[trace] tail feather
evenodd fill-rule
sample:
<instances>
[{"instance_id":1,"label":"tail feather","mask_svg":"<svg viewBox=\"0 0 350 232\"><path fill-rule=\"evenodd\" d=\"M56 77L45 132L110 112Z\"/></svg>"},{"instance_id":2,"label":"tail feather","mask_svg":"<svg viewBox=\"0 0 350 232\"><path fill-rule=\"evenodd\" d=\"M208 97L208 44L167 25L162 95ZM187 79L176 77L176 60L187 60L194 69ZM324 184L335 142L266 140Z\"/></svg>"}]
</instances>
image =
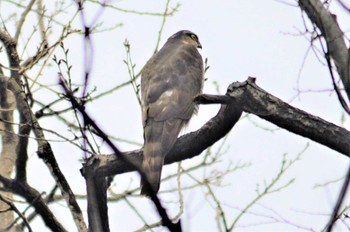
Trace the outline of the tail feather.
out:
<instances>
[{"instance_id":1,"label":"tail feather","mask_svg":"<svg viewBox=\"0 0 350 232\"><path fill-rule=\"evenodd\" d=\"M155 193L157 193L159 189L160 185L160 181L162 168L164 161L164 157L161 152L162 151L160 142L155 142L153 143L149 143L145 144L144 150L144 154L146 154L146 155L143 160L142 167L144 174L147 179L149 186L146 185L144 179L141 179L141 194L149 196L151 190Z\"/></svg>"},{"instance_id":2,"label":"tail feather","mask_svg":"<svg viewBox=\"0 0 350 232\"><path fill-rule=\"evenodd\" d=\"M150 191L157 193L159 189L160 185L161 174L162 168L166 154L170 151L177 139L177 137L181 129L186 122L181 119L173 119L159 122L149 120L145 128L145 134L144 157L142 165L142 169L148 182L150 185L151 191L145 183L145 180L141 179L141 195L149 195Z\"/></svg>"}]
</instances>

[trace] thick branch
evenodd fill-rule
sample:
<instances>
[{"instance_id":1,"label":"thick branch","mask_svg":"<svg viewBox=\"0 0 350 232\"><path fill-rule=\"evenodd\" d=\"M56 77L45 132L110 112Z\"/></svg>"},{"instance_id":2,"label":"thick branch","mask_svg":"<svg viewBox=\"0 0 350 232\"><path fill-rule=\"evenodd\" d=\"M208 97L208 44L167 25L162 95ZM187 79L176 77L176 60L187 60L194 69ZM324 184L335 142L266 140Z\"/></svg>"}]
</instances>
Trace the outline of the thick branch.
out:
<instances>
[{"instance_id":1,"label":"thick branch","mask_svg":"<svg viewBox=\"0 0 350 232\"><path fill-rule=\"evenodd\" d=\"M27 202L33 206L38 214L40 214L47 227L48 227L53 231L60 231L64 232L66 231L64 227L60 224L48 207L45 202L42 198L40 193L26 183L13 180L0 176L0 181L6 189L10 190L10 191L19 195L25 198Z\"/></svg>"},{"instance_id":2,"label":"thick branch","mask_svg":"<svg viewBox=\"0 0 350 232\"><path fill-rule=\"evenodd\" d=\"M3 77L1 67L0 69L0 135L1 139L0 168L0 175L5 177L10 178L13 172L16 160L16 149L18 138L15 132L13 125L14 120L13 116L16 105L15 98L11 91L7 90L7 80ZM8 211L0 213L0 231L5 228L12 223L14 219L14 215L12 211ZM3 201L0 201L0 211L2 211L8 207ZM9 199L13 199L12 193L7 193L3 192L5 193L1 193Z\"/></svg>"},{"instance_id":3,"label":"thick branch","mask_svg":"<svg viewBox=\"0 0 350 232\"><path fill-rule=\"evenodd\" d=\"M349 100L350 100L350 72L349 51L346 46L343 33L338 24L336 18L336 16L331 14L322 4L319 0L299 0L299 4L302 10L304 10L310 19L320 30L327 43L328 49L329 54L334 61L337 68L337 70L342 81Z\"/></svg>"},{"instance_id":4,"label":"thick branch","mask_svg":"<svg viewBox=\"0 0 350 232\"><path fill-rule=\"evenodd\" d=\"M94 165L86 168L84 175L86 180L87 194L88 211L89 231L103 231L108 232L110 231L109 226L108 214L107 195L107 187L108 189L107 181L105 177L96 177L95 174Z\"/></svg>"},{"instance_id":5,"label":"thick branch","mask_svg":"<svg viewBox=\"0 0 350 232\"><path fill-rule=\"evenodd\" d=\"M241 116L242 110L239 103L233 97L228 104L222 105L217 115L210 120L200 129L194 132L184 135L179 138L170 152L165 159L165 164L169 164L194 157L198 155L207 148L226 135L232 128ZM135 169L132 165L128 165L121 161L121 159L113 155L104 156L100 155L91 158L86 165L92 165L96 166L96 176L110 176L126 172L134 171ZM143 151L140 150L133 151L124 153L131 162L140 168L143 156ZM94 162L96 158L99 162Z\"/></svg>"},{"instance_id":6,"label":"thick branch","mask_svg":"<svg viewBox=\"0 0 350 232\"><path fill-rule=\"evenodd\" d=\"M350 157L350 132L343 128L339 127L320 118L293 107L263 90L256 85L253 78L249 78L247 81L234 83L229 86L227 96L231 96L231 101L221 107L217 115L211 119L197 131L187 134L179 138L173 148L165 159L165 164L169 164L191 158L198 155L204 150L216 142L229 132L238 120L243 110L256 115L274 124L291 132L302 136L324 145L345 155ZM134 166L125 164L120 158L113 155L96 155L88 161L84 169L92 165L96 171L96 175L101 177L110 176L126 172L134 171ZM143 154L143 150L138 150L123 153L129 161L133 162L136 166L140 167L142 162ZM208 103L222 102L222 99L226 99L226 96L219 97L215 96L211 100L209 95L205 95L203 102ZM201 97L195 100L201 102Z\"/></svg>"},{"instance_id":7,"label":"thick branch","mask_svg":"<svg viewBox=\"0 0 350 232\"><path fill-rule=\"evenodd\" d=\"M29 232L32 232L31 226L30 226L28 221L24 215L19 211L13 202L8 200L9 199L4 198L0 193L0 201L6 203L9 207L10 210L16 212L17 215L21 218L24 223L25 226L27 227Z\"/></svg>"},{"instance_id":8,"label":"thick branch","mask_svg":"<svg viewBox=\"0 0 350 232\"><path fill-rule=\"evenodd\" d=\"M345 155L350 157L350 131L326 121L318 117L296 108L286 103L257 86L254 82L254 78L249 78L246 82L240 83L234 83L229 86L230 95L236 98L240 98L243 103L243 110L256 115L274 124L291 132L310 139L320 144L324 145Z\"/></svg>"},{"instance_id":9,"label":"thick branch","mask_svg":"<svg viewBox=\"0 0 350 232\"><path fill-rule=\"evenodd\" d=\"M23 135L19 137L16 149L17 160L16 161L16 177L22 181L26 181L26 172L27 150L28 140L29 134L31 129L29 125L30 119L26 118L21 109L24 108L23 104L27 103L22 101L18 99L19 95L15 94L18 110L20 114L19 134ZM20 64L19 66L20 59L17 52L17 40L13 38L6 32L0 30L0 39L5 46L6 51L10 65L11 71L11 76L14 81L20 86L20 77L19 72ZM5 78L6 77L0 77Z\"/></svg>"},{"instance_id":10,"label":"thick branch","mask_svg":"<svg viewBox=\"0 0 350 232\"><path fill-rule=\"evenodd\" d=\"M20 82L19 67L20 59L16 50L17 44L16 40L10 36L7 32L0 30L0 40L4 45L6 52L6 53L8 57L11 70L11 77L15 79L19 84Z\"/></svg>"}]
</instances>

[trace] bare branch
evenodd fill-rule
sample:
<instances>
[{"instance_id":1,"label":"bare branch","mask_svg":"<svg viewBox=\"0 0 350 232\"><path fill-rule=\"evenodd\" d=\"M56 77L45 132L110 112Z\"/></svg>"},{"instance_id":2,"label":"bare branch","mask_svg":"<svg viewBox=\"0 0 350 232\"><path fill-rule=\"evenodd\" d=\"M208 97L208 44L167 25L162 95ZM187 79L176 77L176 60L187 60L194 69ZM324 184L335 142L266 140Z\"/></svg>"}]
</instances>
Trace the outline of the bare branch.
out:
<instances>
[{"instance_id":1,"label":"bare branch","mask_svg":"<svg viewBox=\"0 0 350 232\"><path fill-rule=\"evenodd\" d=\"M173 16L175 12L179 9L181 5L178 2L175 7L172 7L172 10L168 12L168 11L164 13L146 12L142 11L131 10L119 8L111 4L109 4L105 2L101 3L100 1L94 0L89 0L89 2L91 2L101 6L110 8L124 13L128 13L140 15L157 16Z\"/></svg>"},{"instance_id":2,"label":"bare branch","mask_svg":"<svg viewBox=\"0 0 350 232\"><path fill-rule=\"evenodd\" d=\"M23 197L27 200L27 202L33 205L37 213L40 214L47 227L49 227L52 231L65 232L66 230L65 229L58 221L46 204L46 203L42 198L40 193L26 183L22 183L17 181L6 178L0 175L0 181L4 186L4 187L12 192L17 194Z\"/></svg>"},{"instance_id":3,"label":"bare branch","mask_svg":"<svg viewBox=\"0 0 350 232\"><path fill-rule=\"evenodd\" d=\"M84 106L78 102L66 85L64 80L60 79L60 83L63 88L73 107L73 108L78 110L82 115L84 120L84 124L90 126L95 129L99 136L105 141L122 163L126 166L130 166L140 174L142 178L145 178L144 174L140 166L136 164L134 164L133 160L130 160L129 157L123 156L119 150L102 130L86 112ZM150 193L150 197L154 204L162 220L163 225L167 227L171 231L181 231L181 226L180 221L174 224L169 218L165 209L162 205L156 193L151 191ZM92 197L97 197L95 190L92 189L95 185L98 186L98 183L95 183L94 179L97 180L101 180L104 176L96 175L96 171L94 166L90 167L89 165L88 168L82 168L82 174L85 175L90 173L89 170L95 170L91 173L92 177L88 176L89 178L87 184L89 184L88 189L91 189ZM89 213L93 213L95 217L99 217L98 221L95 225L94 217L89 217L89 222L95 226L99 230L102 228L100 222L104 221L108 221L107 217L105 220L101 217L107 213L103 212L102 216L99 212L93 212L89 211ZM146 181L145 183L146 186L150 184ZM106 183L102 182L102 186ZM95 207L93 211L97 211ZM85 164L84 167L88 167ZM92 204L96 203L94 201ZM108 227L109 226L103 226Z\"/></svg>"},{"instance_id":4,"label":"bare branch","mask_svg":"<svg viewBox=\"0 0 350 232\"><path fill-rule=\"evenodd\" d=\"M38 143L38 151L37 151L39 158L43 159L43 160L48 167L56 181L63 195L72 214L74 220L80 232L81 231L87 231L87 229L81 210L69 185L65 177L61 171L56 160L50 145L45 138L43 131L26 101L26 97L23 91L14 78L13 78L8 81L9 89L15 94L18 104L21 104L20 110L22 115L26 118L26 122L29 122Z\"/></svg>"},{"instance_id":5,"label":"bare branch","mask_svg":"<svg viewBox=\"0 0 350 232\"><path fill-rule=\"evenodd\" d=\"M198 96L193 100L196 102L200 104L227 104L231 101L231 97L230 97L226 95L216 95L202 94Z\"/></svg>"},{"instance_id":6,"label":"bare branch","mask_svg":"<svg viewBox=\"0 0 350 232\"><path fill-rule=\"evenodd\" d=\"M28 229L29 232L32 232L32 230L27 219L26 218L17 208L13 203L5 198L0 194L0 199L1 201L6 203L10 208L11 210L15 211L18 216L22 219L25 225Z\"/></svg>"},{"instance_id":7,"label":"bare branch","mask_svg":"<svg viewBox=\"0 0 350 232\"><path fill-rule=\"evenodd\" d=\"M330 219L326 227L326 232L331 232L335 223L339 218L339 212L345 197L347 192L350 180L350 167L349 167L343 183L343 185L339 194L337 201L335 205Z\"/></svg>"},{"instance_id":8,"label":"bare branch","mask_svg":"<svg viewBox=\"0 0 350 232\"><path fill-rule=\"evenodd\" d=\"M319 0L299 0L299 5L306 13L310 19L320 30L327 43L328 50L330 57L334 60L336 67L345 89L347 96L350 101L350 71L349 52L346 46L343 33L338 24L335 15L331 14L323 5Z\"/></svg>"},{"instance_id":9,"label":"bare branch","mask_svg":"<svg viewBox=\"0 0 350 232\"><path fill-rule=\"evenodd\" d=\"M221 107L217 115L211 119L197 131L189 133L180 137L175 144L173 148L165 158L165 164L169 164L191 158L196 156L220 139L229 132L238 120L243 110L256 115L278 126L298 135L308 138L318 143L322 144L347 156L350 157L350 132L345 129L328 122L320 118L307 113L288 104L268 93L256 85L253 78L249 78L247 81L234 83L229 86L227 94L231 96L231 101ZM126 164L121 160L119 156L109 155L97 155L87 160L86 166L92 165L96 166L96 175L101 176L110 176L136 170L133 165ZM123 153L123 156L140 168L143 157L142 149ZM215 96L213 102L217 100ZM205 95L207 99L209 95Z\"/></svg>"},{"instance_id":10,"label":"bare branch","mask_svg":"<svg viewBox=\"0 0 350 232\"><path fill-rule=\"evenodd\" d=\"M257 86L254 82L254 78L249 78L246 82L240 83L239 82L231 84L229 88L230 96L240 98L243 105L243 110L249 113L251 113L293 133L306 137L318 143L322 144L347 156L350 157L350 132L343 128L328 122L316 116L311 115L306 112L291 106Z\"/></svg>"},{"instance_id":11,"label":"bare branch","mask_svg":"<svg viewBox=\"0 0 350 232\"><path fill-rule=\"evenodd\" d=\"M160 43L163 30L168 14L169 8L170 0L167 0L165 10L164 12L162 21L161 26L158 32L158 36L156 46L154 51L154 55L157 51L158 53L158 50Z\"/></svg>"},{"instance_id":12,"label":"bare branch","mask_svg":"<svg viewBox=\"0 0 350 232\"><path fill-rule=\"evenodd\" d=\"M16 33L14 37L15 41L18 41L20 33L21 33L22 27L28 14L31 11L33 4L34 6L35 0L31 0L28 4L25 10L22 14L17 27Z\"/></svg>"},{"instance_id":13,"label":"bare branch","mask_svg":"<svg viewBox=\"0 0 350 232\"><path fill-rule=\"evenodd\" d=\"M1 67L0 69L0 130L1 142L0 165L0 175L10 178L13 172L16 161L16 149L18 138L15 133L13 125L14 119L13 113L16 108L16 103L15 98L13 93L7 89L7 81L1 72ZM14 218L14 215L12 211L7 211L9 212L0 213L0 231L10 225ZM11 193L5 192L4 191L3 195L10 199L13 197ZM0 210L5 209L3 208L8 206L2 202L0 202Z\"/></svg>"}]
</instances>

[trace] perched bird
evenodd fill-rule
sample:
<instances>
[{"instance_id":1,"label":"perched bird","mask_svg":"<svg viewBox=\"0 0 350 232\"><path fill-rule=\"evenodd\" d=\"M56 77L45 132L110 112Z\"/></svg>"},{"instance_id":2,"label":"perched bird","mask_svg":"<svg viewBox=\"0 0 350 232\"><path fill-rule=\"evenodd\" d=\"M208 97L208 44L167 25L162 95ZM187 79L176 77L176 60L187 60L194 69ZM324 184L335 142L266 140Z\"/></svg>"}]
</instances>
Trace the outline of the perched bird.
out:
<instances>
[{"instance_id":1,"label":"perched bird","mask_svg":"<svg viewBox=\"0 0 350 232\"><path fill-rule=\"evenodd\" d=\"M160 183L161 172L165 157L173 146L181 130L189 121L192 115L197 112L198 107L194 102L194 98L201 93L203 85L204 76L203 61L201 56L197 49L202 47L196 34L187 30L182 30L171 36L160 50L150 58L142 70L141 85L142 107L142 116L144 131L144 156L142 165L142 169L153 191L157 193L159 189ZM145 195L149 195L150 190L146 187L143 180L141 180L141 194Z\"/></svg>"}]
</instances>

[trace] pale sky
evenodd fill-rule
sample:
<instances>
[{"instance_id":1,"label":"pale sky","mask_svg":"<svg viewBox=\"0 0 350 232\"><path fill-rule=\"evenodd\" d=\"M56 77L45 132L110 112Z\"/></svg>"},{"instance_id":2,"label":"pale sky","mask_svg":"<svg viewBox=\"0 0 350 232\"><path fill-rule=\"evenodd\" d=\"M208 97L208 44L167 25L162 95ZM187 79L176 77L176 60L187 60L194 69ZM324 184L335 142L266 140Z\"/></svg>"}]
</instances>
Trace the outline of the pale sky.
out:
<instances>
[{"instance_id":1,"label":"pale sky","mask_svg":"<svg viewBox=\"0 0 350 232\"><path fill-rule=\"evenodd\" d=\"M160 44L161 47L168 37L180 30L187 29L196 33L203 47L201 53L204 58L208 58L210 68L206 74L205 93L217 94L214 81L218 83L220 93L224 94L229 84L236 81L244 81L249 76L254 76L258 85L270 93L296 107L341 126L342 110L335 94L325 90L332 88L328 70L317 58L312 50L308 52L310 35L301 35L305 30L300 9L281 2L286 2L296 5L295 1L251 0L190 1L172 0L169 7L181 4L178 12L166 20ZM224 146L220 162L205 170L200 170L193 174L199 178L213 171L223 171L229 163L238 164L250 163L250 166L226 175L222 181L222 187L212 187L224 208L229 225L233 222L242 209L256 197L257 186L262 190L278 173L285 153L288 160L294 160L309 142L310 145L300 158L285 174L275 188L281 187L295 177L294 183L282 190L264 197L239 220L236 227L237 231L285 231L322 230L327 223L337 198L342 181L315 188L315 186L343 178L349 165L348 158L321 145L277 127L251 115L239 121L230 133ZM153 53L162 18L125 13L106 8L98 21L103 22L102 28L108 28L123 22L122 28L92 35L94 47L94 64L91 76L90 89L97 88L98 93L129 80L127 69L123 61L125 54L123 43L126 37L131 45L131 56L137 73ZM102 99L91 103L87 108L96 121L109 135L143 144L141 112L132 87L128 86ZM215 219L215 208L208 203L203 193L205 189L184 190L184 213L181 217L184 231L218 231ZM51 144L58 161L71 186L76 193L84 194L86 184L79 171L83 154L68 144L53 141ZM124 201L118 204L110 203L109 210L111 231L134 231L144 224ZM53 183L48 170L36 156L33 141L28 177L32 185L42 191L49 190L42 182ZM65 47L70 49L69 58L73 66L72 77L75 82L81 82L83 75L82 37L74 36L65 42ZM117 7L138 11L163 12L167 1L151 0L110 1ZM193 118L187 131L195 130L216 114L218 106L206 106L202 105L197 116ZM153 207L147 199L130 197L129 201L149 216L144 216L149 223L157 221ZM69 231L76 231L75 226L64 203L51 206ZM115 179L117 193L129 185L136 187L140 181L136 174L122 174ZM343 30L349 32L349 16L334 0L330 9L337 15ZM161 199L172 215L178 212L178 195L169 194ZM57 83L57 66L52 66L39 80L43 83ZM22 13L11 4L1 3L0 14ZM123 152L141 147L116 141L117 145ZM33 225L34 231L46 231L39 217ZM201 157L182 162L183 167L189 167L201 161ZM163 168L163 176L176 170L178 165L174 164ZM161 191L177 185L175 180L161 184ZM89 22L98 8L86 8ZM36 94L44 102L50 102L44 90ZM46 119L40 121L44 128L52 128L53 122ZM193 185L191 178L183 177L183 185ZM67 129L58 124L55 130L67 133ZM52 43L60 31L55 31L50 38ZM106 154L112 152L104 145L101 151ZM74 11L70 11L59 20L65 20ZM349 129L349 117L345 117L345 127ZM57 48L57 56L63 58L63 53ZM337 228L344 231L347 227L343 224ZM74 25L79 26L80 21L78 16ZM53 10L48 0L47 8ZM49 138L58 138L48 133ZM87 206L82 202L82 210ZM298 89L304 91L298 95ZM31 23L27 22L28 31Z\"/></svg>"}]
</instances>

